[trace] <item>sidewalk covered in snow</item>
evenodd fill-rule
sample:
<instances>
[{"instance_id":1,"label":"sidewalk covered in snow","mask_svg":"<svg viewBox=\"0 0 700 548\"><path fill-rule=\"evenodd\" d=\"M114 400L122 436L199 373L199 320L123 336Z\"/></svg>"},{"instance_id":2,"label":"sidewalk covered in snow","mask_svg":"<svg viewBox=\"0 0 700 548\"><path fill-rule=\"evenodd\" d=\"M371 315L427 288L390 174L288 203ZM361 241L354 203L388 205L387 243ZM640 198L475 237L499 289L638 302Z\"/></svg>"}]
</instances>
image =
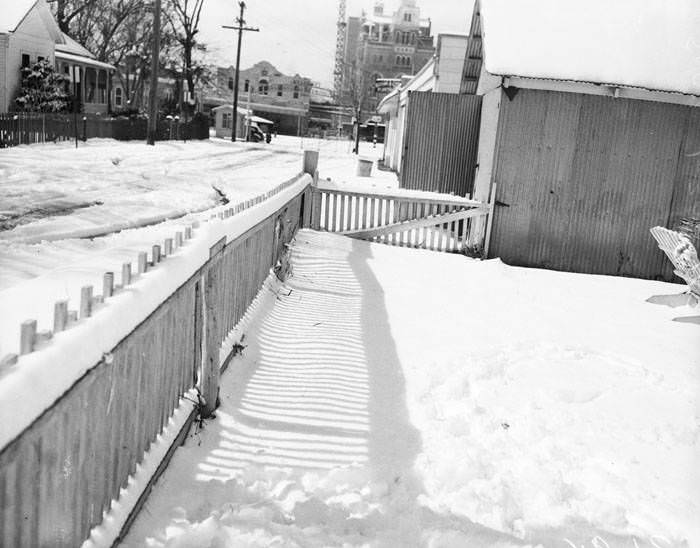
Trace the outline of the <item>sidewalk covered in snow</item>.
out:
<instances>
[{"instance_id":1,"label":"sidewalk covered in snow","mask_svg":"<svg viewBox=\"0 0 700 548\"><path fill-rule=\"evenodd\" d=\"M461 256L395 248L303 229L292 250L292 273L285 283L268 282L245 328L244 349L223 375L218 417L193 430L152 492L123 545L128 546L206 547L211 546L604 546L595 536L612 546L692 546L699 544L700 480L696 467L700 459L700 311L684 305L668 306L684 286L649 281L508 267L498 260L476 261Z\"/></svg>"}]
</instances>

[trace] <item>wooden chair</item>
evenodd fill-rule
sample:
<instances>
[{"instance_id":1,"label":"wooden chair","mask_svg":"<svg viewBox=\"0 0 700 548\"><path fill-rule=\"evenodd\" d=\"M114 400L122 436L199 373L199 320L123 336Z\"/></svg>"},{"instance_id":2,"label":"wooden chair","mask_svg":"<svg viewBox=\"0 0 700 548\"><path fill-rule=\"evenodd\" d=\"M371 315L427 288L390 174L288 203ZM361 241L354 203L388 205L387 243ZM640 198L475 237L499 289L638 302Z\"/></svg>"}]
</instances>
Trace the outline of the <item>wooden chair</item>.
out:
<instances>
[{"instance_id":1,"label":"wooden chair","mask_svg":"<svg viewBox=\"0 0 700 548\"><path fill-rule=\"evenodd\" d=\"M689 288L689 292L696 302L700 302L700 261L698 257L697 251L688 237L681 233L658 226L649 230L657 242L661 250L665 252L667 256L674 266L674 273L685 281Z\"/></svg>"}]
</instances>

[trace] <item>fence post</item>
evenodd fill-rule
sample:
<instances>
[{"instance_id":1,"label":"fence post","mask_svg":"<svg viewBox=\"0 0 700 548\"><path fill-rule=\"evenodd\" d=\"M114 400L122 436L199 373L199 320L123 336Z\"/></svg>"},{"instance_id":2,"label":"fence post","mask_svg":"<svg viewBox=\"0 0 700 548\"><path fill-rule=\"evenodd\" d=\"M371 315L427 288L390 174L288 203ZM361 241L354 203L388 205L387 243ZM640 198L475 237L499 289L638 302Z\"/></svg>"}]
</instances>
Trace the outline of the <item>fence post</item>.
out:
<instances>
[{"instance_id":1,"label":"fence post","mask_svg":"<svg viewBox=\"0 0 700 548\"><path fill-rule=\"evenodd\" d=\"M219 321L217 307L217 292L220 281L219 270L221 253L216 255L210 262L204 277L202 296L204 312L204 342L202 356L201 393L204 398L204 405L201 413L204 418L211 417L216 409L219 390L220 367L219 358L219 349L220 343L218 339L219 327Z\"/></svg>"},{"instance_id":2,"label":"fence post","mask_svg":"<svg viewBox=\"0 0 700 548\"><path fill-rule=\"evenodd\" d=\"M303 168L303 172L308 174L313 177L318 167L319 152L312 150L305 150L304 153Z\"/></svg>"},{"instance_id":3,"label":"fence post","mask_svg":"<svg viewBox=\"0 0 700 548\"><path fill-rule=\"evenodd\" d=\"M489 251L491 235L493 223L493 218L495 206L497 184L495 182L492 186L491 193L488 206L488 215L487 220L485 237L484 244L484 259L488 259L488 255Z\"/></svg>"}]
</instances>

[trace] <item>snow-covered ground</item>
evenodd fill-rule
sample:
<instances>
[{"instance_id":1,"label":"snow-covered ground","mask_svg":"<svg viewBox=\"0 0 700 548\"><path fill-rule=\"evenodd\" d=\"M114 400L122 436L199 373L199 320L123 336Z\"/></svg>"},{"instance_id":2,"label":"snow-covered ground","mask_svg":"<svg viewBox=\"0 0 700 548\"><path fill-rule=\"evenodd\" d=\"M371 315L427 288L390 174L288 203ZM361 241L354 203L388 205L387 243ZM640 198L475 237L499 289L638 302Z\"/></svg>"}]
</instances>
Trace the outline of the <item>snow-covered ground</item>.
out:
<instances>
[{"instance_id":1,"label":"snow-covered ground","mask_svg":"<svg viewBox=\"0 0 700 548\"><path fill-rule=\"evenodd\" d=\"M659 282L509 267L498 260L478 261L459 256L384 246L302 230L293 249L293 275L284 285L269 284L248 328L243 355L234 360L222 380L222 405L215 420L192 432L149 498L123 545L183 547L284 546L478 547L543 546L578 548L700 546L700 312L665 296L681 293L683 286Z\"/></svg>"},{"instance_id":2,"label":"snow-covered ground","mask_svg":"<svg viewBox=\"0 0 700 548\"><path fill-rule=\"evenodd\" d=\"M55 301L76 296L83 285L92 284L99 288L104 271L119 272L121 263L135 260L138 253L158 244L195 219L209 217L212 208L220 207L217 187L233 203L259 195L301 172L303 149L319 150L321 177L354 181L356 157L351 154L349 141L326 141L280 136L270 144L234 143L221 139L198 142L158 142L154 148L142 143L95 139L81 144L77 150L68 142L0 149L0 225L8 228L0 232L0 357L18 350L19 326L22 321L50 316ZM374 170L372 180L387 186L397 185L395 175ZM363 142L361 151L365 156L377 158L382 149ZM39 329L51 329L45 323Z\"/></svg>"}]
</instances>

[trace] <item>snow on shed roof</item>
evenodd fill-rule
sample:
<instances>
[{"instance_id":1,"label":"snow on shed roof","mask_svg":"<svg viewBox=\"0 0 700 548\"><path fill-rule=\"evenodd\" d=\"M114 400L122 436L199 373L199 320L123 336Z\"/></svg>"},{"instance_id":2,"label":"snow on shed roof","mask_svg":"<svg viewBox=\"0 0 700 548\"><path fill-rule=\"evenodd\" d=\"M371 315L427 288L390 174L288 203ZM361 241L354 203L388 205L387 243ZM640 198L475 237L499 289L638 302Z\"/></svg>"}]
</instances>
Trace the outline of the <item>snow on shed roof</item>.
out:
<instances>
[{"instance_id":1,"label":"snow on shed roof","mask_svg":"<svg viewBox=\"0 0 700 548\"><path fill-rule=\"evenodd\" d=\"M649 89L700 95L700 2L694 0L544 0L481 0L485 68L490 74L546 79L569 80L645 88Z\"/></svg>"},{"instance_id":2,"label":"snow on shed roof","mask_svg":"<svg viewBox=\"0 0 700 548\"><path fill-rule=\"evenodd\" d=\"M1 9L0 10L0 33L13 32L38 0L3 0Z\"/></svg>"}]
</instances>

